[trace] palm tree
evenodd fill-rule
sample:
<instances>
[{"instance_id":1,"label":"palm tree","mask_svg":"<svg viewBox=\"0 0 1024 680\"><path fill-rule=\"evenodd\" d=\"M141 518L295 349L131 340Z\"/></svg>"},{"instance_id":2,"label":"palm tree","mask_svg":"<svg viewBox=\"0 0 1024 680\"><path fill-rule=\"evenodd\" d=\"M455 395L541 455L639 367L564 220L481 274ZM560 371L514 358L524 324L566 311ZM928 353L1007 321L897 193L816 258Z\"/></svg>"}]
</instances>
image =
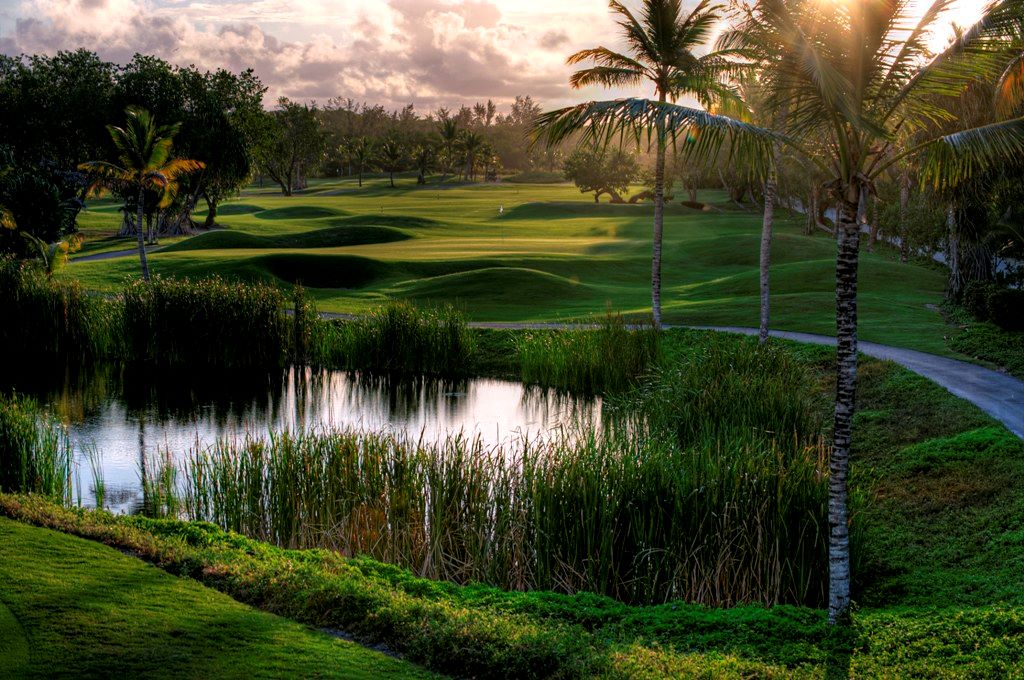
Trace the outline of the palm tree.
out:
<instances>
[{"instance_id":1,"label":"palm tree","mask_svg":"<svg viewBox=\"0 0 1024 680\"><path fill-rule=\"evenodd\" d=\"M459 137L459 145L462 151L464 158L464 166L463 175L470 181L475 180L475 168L477 157L486 142L481 135L472 130L462 131Z\"/></svg>"},{"instance_id":2,"label":"palm tree","mask_svg":"<svg viewBox=\"0 0 1024 680\"><path fill-rule=\"evenodd\" d=\"M434 164L435 158L435 148L429 142L418 145L414 150L413 159L418 172L417 184L426 184L426 174L430 171Z\"/></svg>"},{"instance_id":3,"label":"palm tree","mask_svg":"<svg viewBox=\"0 0 1024 680\"><path fill-rule=\"evenodd\" d=\"M346 145L346 149L350 162L356 166L358 186L362 188L362 177L365 167L371 163L374 159L375 151L373 140L364 136L360 136L350 140Z\"/></svg>"},{"instance_id":4,"label":"palm tree","mask_svg":"<svg viewBox=\"0 0 1024 680\"><path fill-rule=\"evenodd\" d=\"M944 134L928 132L933 123L951 118L940 97L961 93L968 83L1006 65L1003 35L1021 18L1023 0L1002 0L988 9L982 20L942 54L928 60L927 36L949 2L936 0L917 23L908 15L906 2L809 3L805 5L785 0L761 0L755 9L759 20L772 26L781 51L799 58L775 62L767 79L772 85L766 98L771 111L787 111L785 135L687 107L637 100L588 103L544 114L538 121L537 134L551 144L579 132L584 140L629 134L637 139L667 131L674 135L698 133L689 152L705 158L726 142L737 159L754 162L761 172L769 167L775 142L783 143L790 154L802 156L832 178L830 188L838 203L836 278L837 382L829 481L829 622L845 620L850 602L848 479L857 380L857 276L860 238L857 214L861 193L891 168L911 158L920 161L923 181L940 190L956 186L973 175L1024 155L1024 118ZM823 154L815 156L799 139L824 139ZM918 131L913 146L898 148L908 129Z\"/></svg>"},{"instance_id":5,"label":"palm tree","mask_svg":"<svg viewBox=\"0 0 1024 680\"><path fill-rule=\"evenodd\" d=\"M459 138L459 128L456 120L450 117L447 111L443 109L439 113L438 132L440 136L441 140L440 148L442 161L442 174L441 183L445 181L447 173L450 169L450 165L454 157Z\"/></svg>"},{"instance_id":6,"label":"palm tree","mask_svg":"<svg viewBox=\"0 0 1024 680\"><path fill-rule=\"evenodd\" d=\"M406 158L406 152L404 147L400 141L393 137L390 137L380 144L377 157L380 164L383 170L389 173L390 185L393 189L395 187L394 178L394 173L400 170Z\"/></svg>"},{"instance_id":7,"label":"palm tree","mask_svg":"<svg viewBox=\"0 0 1024 680\"><path fill-rule=\"evenodd\" d=\"M595 66L574 72L569 81L574 89L598 84L607 87L629 87L648 82L654 85L654 94L659 102L674 101L682 95L694 95L705 106L732 95L718 80L726 66L727 52L713 51L698 57L694 52L706 43L720 18L723 6L703 0L687 15L683 15L681 0L644 0L639 18L618 1L610 0L609 7L616 15L632 56L601 47L579 51L568 58L569 65L591 60ZM652 309L655 326L661 326L661 282L666 144L665 130L658 130L656 142L652 268Z\"/></svg>"},{"instance_id":8,"label":"palm tree","mask_svg":"<svg viewBox=\"0 0 1024 680\"><path fill-rule=\"evenodd\" d=\"M161 197L165 195L165 189L180 176L204 168L204 163L195 160L171 158L173 139L181 124L157 126L154 118L145 108L130 106L125 110L127 121L126 127L106 126L119 155L118 163L92 161L80 164L79 169L92 175L94 179L90 185L90 193L97 193L107 189L116 189L125 193L134 192L137 196L137 208L136 231L143 279L148 281L150 277L144 242L143 223L147 190L156 190Z\"/></svg>"}]
</instances>

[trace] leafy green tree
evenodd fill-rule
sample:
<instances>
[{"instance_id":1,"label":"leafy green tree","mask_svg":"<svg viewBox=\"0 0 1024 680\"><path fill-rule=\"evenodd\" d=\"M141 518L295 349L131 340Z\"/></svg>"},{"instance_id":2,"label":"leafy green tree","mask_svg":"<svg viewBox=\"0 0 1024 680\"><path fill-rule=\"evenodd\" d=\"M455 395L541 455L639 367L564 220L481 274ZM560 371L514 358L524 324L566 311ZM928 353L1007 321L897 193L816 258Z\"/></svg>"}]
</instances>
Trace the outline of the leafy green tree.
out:
<instances>
[{"instance_id":1,"label":"leafy green tree","mask_svg":"<svg viewBox=\"0 0 1024 680\"><path fill-rule=\"evenodd\" d=\"M608 194L612 203L624 203L622 196L628 189L629 185L637 176L639 168L635 155L620 149L610 150L592 147L582 147L574 150L565 160L564 169L565 177L576 185L582 193L593 192L595 203L599 201L601 195Z\"/></svg>"},{"instance_id":2,"label":"leafy green tree","mask_svg":"<svg viewBox=\"0 0 1024 680\"><path fill-rule=\"evenodd\" d=\"M326 138L315 107L294 102L286 98L280 98L277 110L266 115L268 130L267 141L260 150L260 165L281 188L283 196L291 196L294 190L304 184L305 178L322 156L326 145Z\"/></svg>"},{"instance_id":3,"label":"leafy green tree","mask_svg":"<svg viewBox=\"0 0 1024 680\"><path fill-rule=\"evenodd\" d=\"M428 142L424 142L416 146L413 152L413 161L418 173L417 184L426 184L426 176L432 169L436 160L436 150L433 145Z\"/></svg>"},{"instance_id":4,"label":"leafy green tree","mask_svg":"<svg viewBox=\"0 0 1024 680\"><path fill-rule=\"evenodd\" d=\"M114 187L123 193L133 189L137 197L137 218L135 224L143 279L148 281L150 277L144 242L143 225L146 190L156 190L161 194L182 175L203 169L203 163L195 160L172 158L173 139L179 128L179 124L157 126L154 118L146 109L130 106L125 111L127 122L123 128L111 125L107 128L118 155L118 162L88 161L78 167L92 176L92 187L97 191Z\"/></svg>"},{"instance_id":5,"label":"leafy green tree","mask_svg":"<svg viewBox=\"0 0 1024 680\"><path fill-rule=\"evenodd\" d=\"M681 0L643 0L639 18L617 0L610 0L609 7L616 14L630 53L619 53L602 46L577 52L568 58L570 65L592 60L594 66L575 72L570 79L571 87L578 88L596 85L608 87L634 87L646 82L654 85L654 94L659 102L674 101L684 95L694 95L705 105L733 95L720 82L721 73L726 69L725 53L713 50L698 56L697 52L706 45L721 17L723 6L703 0L688 14L684 15ZM657 136L654 187L654 215L652 261L652 310L655 326L661 326L661 299L662 247L664 212L664 180L667 138L664 130L659 130Z\"/></svg>"},{"instance_id":6,"label":"leafy green tree","mask_svg":"<svg viewBox=\"0 0 1024 680\"><path fill-rule=\"evenodd\" d=\"M354 166L357 174L358 182L358 186L362 187L363 174L366 168L370 166L373 162L375 157L376 151L375 145L372 139L364 136L361 136L347 141L345 145L345 151L350 163Z\"/></svg>"}]
</instances>

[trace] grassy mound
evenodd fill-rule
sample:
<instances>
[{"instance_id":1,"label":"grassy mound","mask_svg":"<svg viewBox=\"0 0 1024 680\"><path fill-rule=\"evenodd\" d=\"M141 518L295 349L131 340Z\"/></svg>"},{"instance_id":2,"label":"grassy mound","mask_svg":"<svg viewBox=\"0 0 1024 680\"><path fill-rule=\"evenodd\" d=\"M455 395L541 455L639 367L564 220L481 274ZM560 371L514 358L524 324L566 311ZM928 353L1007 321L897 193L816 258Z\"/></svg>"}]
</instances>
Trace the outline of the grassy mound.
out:
<instances>
[{"instance_id":1,"label":"grassy mound","mask_svg":"<svg viewBox=\"0 0 1024 680\"><path fill-rule=\"evenodd\" d=\"M248 265L255 270L264 270L280 280L290 283L301 283L306 286L321 288L340 288L353 289L366 286L378 280L394 276L397 270L396 266L376 260L352 255L327 255L282 253L256 257L249 260Z\"/></svg>"},{"instance_id":2,"label":"grassy mound","mask_svg":"<svg viewBox=\"0 0 1024 680\"><path fill-rule=\"evenodd\" d=\"M163 248L163 252L244 248L258 249L324 248L395 242L411 238L407 234L394 228L378 226L341 226L314 230L293 234L284 234L277 236L262 236L239 231L213 231Z\"/></svg>"},{"instance_id":3,"label":"grassy mound","mask_svg":"<svg viewBox=\"0 0 1024 680\"><path fill-rule=\"evenodd\" d=\"M292 206L263 210L255 214L256 218L267 220L306 219L316 219L346 215L346 211L340 209L309 205L302 205L298 206Z\"/></svg>"},{"instance_id":4,"label":"grassy mound","mask_svg":"<svg viewBox=\"0 0 1024 680\"><path fill-rule=\"evenodd\" d=\"M238 203L228 203L218 207L217 212L218 216L227 216L251 214L260 212L265 209L254 204ZM202 214L206 211L197 211L197 214Z\"/></svg>"},{"instance_id":5,"label":"grassy mound","mask_svg":"<svg viewBox=\"0 0 1024 680\"><path fill-rule=\"evenodd\" d=\"M510 267L483 267L480 268L405 282L395 287L394 291L397 296L412 300L446 299L470 302L485 301L489 304L499 304L511 307L529 305L531 300L541 297L552 297L562 299L584 298L593 294L587 285L568 278L533 269Z\"/></svg>"},{"instance_id":6,"label":"grassy mound","mask_svg":"<svg viewBox=\"0 0 1024 680\"><path fill-rule=\"evenodd\" d=\"M7 678L43 677L252 678L310 677L328 678L431 677L420 668L284 619L252 609L188 579L178 579L139 560L99 544L0 518L0 580L5 584L0 594L0 676Z\"/></svg>"}]
</instances>

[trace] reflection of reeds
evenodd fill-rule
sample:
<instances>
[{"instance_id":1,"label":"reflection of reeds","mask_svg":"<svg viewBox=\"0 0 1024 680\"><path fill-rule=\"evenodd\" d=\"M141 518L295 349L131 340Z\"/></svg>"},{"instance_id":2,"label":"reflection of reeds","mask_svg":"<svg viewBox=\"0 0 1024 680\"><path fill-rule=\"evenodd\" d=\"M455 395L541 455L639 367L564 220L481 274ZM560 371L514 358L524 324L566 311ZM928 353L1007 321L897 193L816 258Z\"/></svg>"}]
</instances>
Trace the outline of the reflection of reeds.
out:
<instances>
[{"instance_id":1,"label":"reflection of reeds","mask_svg":"<svg viewBox=\"0 0 1024 680\"><path fill-rule=\"evenodd\" d=\"M0 490L27 493L40 493L65 503L70 503L72 488L72 466L73 458L71 442L63 425L31 399L0 395Z\"/></svg>"},{"instance_id":2,"label":"reflection of reeds","mask_svg":"<svg viewBox=\"0 0 1024 680\"><path fill-rule=\"evenodd\" d=\"M655 362L659 353L659 334L650 324L630 328L619 315L608 314L598 328L524 333L516 344L522 380L540 385L581 392L616 391L635 383Z\"/></svg>"}]
</instances>

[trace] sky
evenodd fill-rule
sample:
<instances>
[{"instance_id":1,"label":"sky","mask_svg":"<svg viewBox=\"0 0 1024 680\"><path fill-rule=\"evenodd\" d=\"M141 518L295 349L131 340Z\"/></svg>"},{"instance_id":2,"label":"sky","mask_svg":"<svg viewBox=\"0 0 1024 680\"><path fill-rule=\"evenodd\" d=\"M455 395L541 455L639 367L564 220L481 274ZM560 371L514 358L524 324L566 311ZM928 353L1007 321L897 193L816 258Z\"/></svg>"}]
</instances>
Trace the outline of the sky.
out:
<instances>
[{"instance_id":1,"label":"sky","mask_svg":"<svg viewBox=\"0 0 1024 680\"><path fill-rule=\"evenodd\" d=\"M268 104L281 95L303 101L344 97L397 109L411 102L420 112L492 99L503 109L517 95L529 94L547 109L589 99L652 94L644 90L604 92L594 89L575 92L569 89L566 56L580 49L600 45L618 48L617 27L603 0L271 0L0 0L0 54L47 54L84 47L111 61L124 64L136 52L154 54L176 64L238 71L252 67L268 88ZM983 0L957 0L946 21L969 26L985 6ZM948 29L935 36L936 47L948 41ZM626 6L635 7L639 0L625 0Z\"/></svg>"}]
</instances>

